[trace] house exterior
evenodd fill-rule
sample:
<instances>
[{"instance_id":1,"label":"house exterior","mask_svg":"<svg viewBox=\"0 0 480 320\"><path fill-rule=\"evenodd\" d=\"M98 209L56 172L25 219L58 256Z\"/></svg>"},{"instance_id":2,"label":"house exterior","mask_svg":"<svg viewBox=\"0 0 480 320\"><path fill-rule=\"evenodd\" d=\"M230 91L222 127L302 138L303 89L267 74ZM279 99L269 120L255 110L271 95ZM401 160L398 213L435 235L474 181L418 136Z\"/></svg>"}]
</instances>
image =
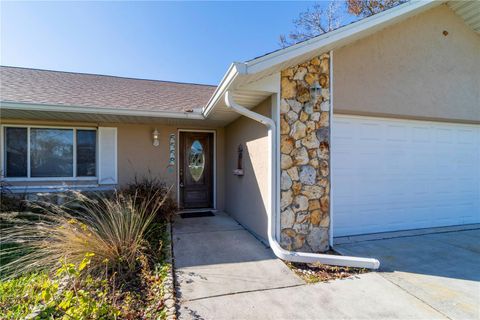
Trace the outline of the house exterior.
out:
<instances>
[{"instance_id":1,"label":"house exterior","mask_svg":"<svg viewBox=\"0 0 480 320\"><path fill-rule=\"evenodd\" d=\"M233 63L218 86L211 86L7 67L1 67L1 166L4 178L15 192L53 192L70 188L85 190L103 190L121 187L137 177L149 175L158 177L173 187L173 194L183 210L213 209L225 211L261 239L278 241L284 250L307 252L323 252L333 245L333 237L422 228L480 223L480 2L413 1L307 41L242 63Z\"/></svg>"}]
</instances>

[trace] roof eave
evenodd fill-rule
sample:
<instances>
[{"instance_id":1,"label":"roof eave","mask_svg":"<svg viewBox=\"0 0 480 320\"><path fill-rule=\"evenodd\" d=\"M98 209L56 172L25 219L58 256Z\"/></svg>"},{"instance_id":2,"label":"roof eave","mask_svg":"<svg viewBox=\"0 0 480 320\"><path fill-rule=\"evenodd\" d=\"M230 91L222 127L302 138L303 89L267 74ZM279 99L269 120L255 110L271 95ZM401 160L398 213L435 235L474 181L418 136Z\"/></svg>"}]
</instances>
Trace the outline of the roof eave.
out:
<instances>
[{"instance_id":1,"label":"roof eave","mask_svg":"<svg viewBox=\"0 0 480 320\"><path fill-rule=\"evenodd\" d=\"M221 99L226 90L231 87L233 83L237 78L240 74L246 74L246 64L239 62L233 62L229 67L229 68L220 82L212 96L202 111L202 114L206 119L212 111L217 102Z\"/></svg>"},{"instance_id":2,"label":"roof eave","mask_svg":"<svg viewBox=\"0 0 480 320\"><path fill-rule=\"evenodd\" d=\"M116 116L132 116L147 117L160 118L183 119L196 119L201 120L205 118L201 113L195 112L174 112L160 111L138 110L131 110L116 108L90 107L82 106L59 105L47 104L37 104L20 102L0 101L0 106L1 108L17 110L39 111L54 112L61 112L89 114L118 115Z\"/></svg>"}]
</instances>

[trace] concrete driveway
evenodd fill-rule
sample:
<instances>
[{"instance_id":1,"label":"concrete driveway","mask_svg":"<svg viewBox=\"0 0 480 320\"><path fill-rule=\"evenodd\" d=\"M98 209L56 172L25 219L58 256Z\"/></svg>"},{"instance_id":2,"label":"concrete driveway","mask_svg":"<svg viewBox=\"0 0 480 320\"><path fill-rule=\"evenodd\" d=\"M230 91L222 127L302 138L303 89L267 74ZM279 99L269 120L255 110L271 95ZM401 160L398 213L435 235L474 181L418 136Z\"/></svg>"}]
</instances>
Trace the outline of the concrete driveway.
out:
<instances>
[{"instance_id":1,"label":"concrete driveway","mask_svg":"<svg viewBox=\"0 0 480 320\"><path fill-rule=\"evenodd\" d=\"M274 257L271 251L226 214L220 213L213 217L177 219L173 229L173 242L179 315L180 319L384 319L444 319L453 318L464 319L446 312L443 307L430 301L418 292L401 285L395 278L399 271L372 272L353 278L309 285L305 283L280 261ZM479 294L474 292L478 285L478 279L450 278L443 274L442 278L452 282L463 281L458 291L460 295L466 294L471 296L459 298L459 302L471 307L471 303ZM354 252L369 249L382 260L382 251L375 251L373 243L378 241L365 242L341 245L342 250ZM432 276L429 274L405 270L404 273L411 273L413 278L417 276ZM439 288L432 286L421 290L436 292ZM471 309L465 314L475 317L475 310ZM469 278L474 278L475 271L471 271ZM464 236L473 237L479 236L474 233ZM427 282L419 279L417 283ZM468 263L475 263L474 258ZM387 256L389 251L387 244Z\"/></svg>"},{"instance_id":2,"label":"concrete driveway","mask_svg":"<svg viewBox=\"0 0 480 320\"><path fill-rule=\"evenodd\" d=\"M450 319L480 319L480 226L475 225L468 227L439 229L437 233L418 235L400 232L402 236L394 238L355 242L348 244L336 245L336 249L344 254L375 257L379 259L382 265L380 275L398 287Z\"/></svg>"}]
</instances>

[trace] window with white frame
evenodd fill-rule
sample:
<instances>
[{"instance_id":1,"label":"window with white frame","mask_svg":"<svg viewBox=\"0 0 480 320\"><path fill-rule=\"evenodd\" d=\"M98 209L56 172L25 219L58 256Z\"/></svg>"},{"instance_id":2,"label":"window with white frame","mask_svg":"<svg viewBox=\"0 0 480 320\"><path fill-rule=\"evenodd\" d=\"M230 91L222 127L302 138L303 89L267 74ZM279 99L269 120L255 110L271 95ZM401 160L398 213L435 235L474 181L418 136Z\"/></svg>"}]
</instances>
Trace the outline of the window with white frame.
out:
<instances>
[{"instance_id":1,"label":"window with white frame","mask_svg":"<svg viewBox=\"0 0 480 320\"><path fill-rule=\"evenodd\" d=\"M95 129L35 127L4 126L4 175L8 178L65 178L88 177L96 177L97 173L97 133Z\"/></svg>"}]
</instances>

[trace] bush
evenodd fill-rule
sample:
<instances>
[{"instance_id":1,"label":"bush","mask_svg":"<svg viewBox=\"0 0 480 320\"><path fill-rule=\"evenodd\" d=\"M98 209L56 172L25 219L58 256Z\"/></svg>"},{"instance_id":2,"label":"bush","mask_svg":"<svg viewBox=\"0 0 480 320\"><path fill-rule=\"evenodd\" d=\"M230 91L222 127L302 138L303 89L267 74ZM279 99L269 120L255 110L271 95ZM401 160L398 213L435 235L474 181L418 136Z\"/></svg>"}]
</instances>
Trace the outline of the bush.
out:
<instances>
[{"instance_id":1,"label":"bush","mask_svg":"<svg viewBox=\"0 0 480 320\"><path fill-rule=\"evenodd\" d=\"M106 279L95 279L90 276L81 277L84 272L88 270L93 254L87 254L77 266L66 262L50 277L44 273L39 273L27 275L21 277L0 282L0 314L9 319L87 319L116 319L120 313L120 309L112 299L112 290Z\"/></svg>"},{"instance_id":2,"label":"bush","mask_svg":"<svg viewBox=\"0 0 480 320\"><path fill-rule=\"evenodd\" d=\"M154 203L151 198L160 197L163 199L163 204L157 211L155 218L157 222L171 221L176 213L178 209L176 202L171 196L171 191L172 187L167 187L167 185L159 179L150 174L140 179L136 175L133 183L130 184L120 191L120 193L138 199L138 203L147 202Z\"/></svg>"},{"instance_id":3,"label":"bush","mask_svg":"<svg viewBox=\"0 0 480 320\"><path fill-rule=\"evenodd\" d=\"M26 211L26 204L24 200L23 200L25 195L16 195L12 193L10 189L10 185L4 180L2 176L0 176L0 212L11 212Z\"/></svg>"},{"instance_id":4,"label":"bush","mask_svg":"<svg viewBox=\"0 0 480 320\"><path fill-rule=\"evenodd\" d=\"M61 260L78 265L84 258L87 253L93 253L89 274L97 274L106 268L112 272L117 272L120 278L127 279L139 269L139 257L147 255L149 243L145 240L149 232L149 228L158 212L163 205L166 198L156 191L151 193L146 197L133 197L129 195L119 193L112 198L89 198L79 193L71 193L71 200L62 205L58 205L39 202L32 204L32 212L22 212L2 214L4 224L0 241L0 259L6 256L19 255L16 259L8 263L0 265L0 275L9 276L42 270L53 270L59 267Z\"/></svg>"}]
</instances>

